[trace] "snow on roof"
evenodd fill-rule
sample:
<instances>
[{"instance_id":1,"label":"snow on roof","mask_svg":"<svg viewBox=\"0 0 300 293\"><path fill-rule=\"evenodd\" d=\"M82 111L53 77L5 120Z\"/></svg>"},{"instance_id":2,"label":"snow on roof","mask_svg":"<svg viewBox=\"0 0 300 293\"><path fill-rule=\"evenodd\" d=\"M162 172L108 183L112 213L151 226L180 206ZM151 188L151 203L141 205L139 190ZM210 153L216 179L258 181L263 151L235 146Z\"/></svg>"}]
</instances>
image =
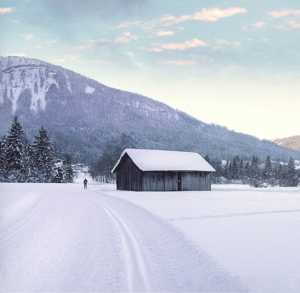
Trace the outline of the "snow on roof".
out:
<instances>
[{"instance_id":1,"label":"snow on roof","mask_svg":"<svg viewBox=\"0 0 300 293\"><path fill-rule=\"evenodd\" d=\"M117 163L111 172L114 173L121 160L126 153L129 156L139 169L143 171L205 171L214 172L215 170L204 158L197 153L185 152L172 151L156 150L134 149L125 149L119 159Z\"/></svg>"}]
</instances>

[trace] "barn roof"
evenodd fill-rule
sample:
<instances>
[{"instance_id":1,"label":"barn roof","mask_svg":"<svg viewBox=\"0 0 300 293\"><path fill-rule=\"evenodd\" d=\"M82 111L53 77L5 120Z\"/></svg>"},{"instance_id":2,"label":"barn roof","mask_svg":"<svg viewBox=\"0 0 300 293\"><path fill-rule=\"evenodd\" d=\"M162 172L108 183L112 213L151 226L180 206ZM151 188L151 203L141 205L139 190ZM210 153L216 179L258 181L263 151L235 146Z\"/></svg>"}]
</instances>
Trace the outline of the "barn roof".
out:
<instances>
[{"instance_id":1,"label":"barn roof","mask_svg":"<svg viewBox=\"0 0 300 293\"><path fill-rule=\"evenodd\" d=\"M156 150L134 149L125 149L120 157L120 158L115 166L112 170L112 173L116 172L121 161L123 157L127 154L141 171L202 171L215 172L215 169L201 156L197 153L172 151Z\"/></svg>"}]
</instances>

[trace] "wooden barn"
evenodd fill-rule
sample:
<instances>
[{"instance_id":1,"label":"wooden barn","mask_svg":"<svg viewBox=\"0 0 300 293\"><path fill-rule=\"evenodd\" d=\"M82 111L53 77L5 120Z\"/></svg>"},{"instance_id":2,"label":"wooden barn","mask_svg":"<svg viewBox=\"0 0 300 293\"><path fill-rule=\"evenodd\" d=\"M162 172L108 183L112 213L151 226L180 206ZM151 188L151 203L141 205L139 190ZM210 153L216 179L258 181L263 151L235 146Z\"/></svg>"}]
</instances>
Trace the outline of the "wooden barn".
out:
<instances>
[{"instance_id":1,"label":"wooden barn","mask_svg":"<svg viewBox=\"0 0 300 293\"><path fill-rule=\"evenodd\" d=\"M117 174L117 190L147 191L211 191L211 173L215 171L213 167L208 163L198 153L181 152L157 150L131 149L125 149L119 159L112 172Z\"/></svg>"}]
</instances>

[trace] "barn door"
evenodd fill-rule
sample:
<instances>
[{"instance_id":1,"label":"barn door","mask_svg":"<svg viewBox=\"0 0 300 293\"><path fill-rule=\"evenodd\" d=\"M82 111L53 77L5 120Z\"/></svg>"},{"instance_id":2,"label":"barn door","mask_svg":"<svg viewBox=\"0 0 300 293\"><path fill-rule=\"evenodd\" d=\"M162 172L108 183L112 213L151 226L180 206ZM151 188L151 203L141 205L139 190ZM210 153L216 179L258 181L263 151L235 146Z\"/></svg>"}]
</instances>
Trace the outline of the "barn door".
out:
<instances>
[{"instance_id":1,"label":"barn door","mask_svg":"<svg viewBox=\"0 0 300 293\"><path fill-rule=\"evenodd\" d=\"M182 173L178 173L178 191L182 191Z\"/></svg>"}]
</instances>

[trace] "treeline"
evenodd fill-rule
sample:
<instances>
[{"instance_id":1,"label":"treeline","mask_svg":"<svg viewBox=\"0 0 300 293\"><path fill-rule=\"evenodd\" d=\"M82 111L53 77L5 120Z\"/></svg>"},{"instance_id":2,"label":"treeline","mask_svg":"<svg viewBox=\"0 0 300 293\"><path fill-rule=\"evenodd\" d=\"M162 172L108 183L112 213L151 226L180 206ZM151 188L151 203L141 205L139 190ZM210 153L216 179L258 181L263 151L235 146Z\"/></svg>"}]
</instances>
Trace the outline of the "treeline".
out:
<instances>
[{"instance_id":1,"label":"treeline","mask_svg":"<svg viewBox=\"0 0 300 293\"><path fill-rule=\"evenodd\" d=\"M231 160L227 160L225 164L220 161L210 161L209 157L205 155L205 159L214 167L216 171L213 175L213 183L234 183L234 182L246 184L256 187L265 186L263 185L290 187L298 186L300 179L300 172L295 167L295 163L293 157L290 157L288 164L280 161L272 162L270 156L267 156L265 162L259 162L258 157L252 156L251 162L244 162L238 155Z\"/></svg>"},{"instance_id":2,"label":"treeline","mask_svg":"<svg viewBox=\"0 0 300 293\"><path fill-rule=\"evenodd\" d=\"M32 182L47 183L51 182L60 183L73 181L73 171L71 165L71 157L67 154L62 155L56 151L52 143L47 135L47 131L43 127L39 130L39 134L35 138L32 144L26 139L24 137L22 127L17 116L15 116L7 136L0 140L0 182Z\"/></svg>"},{"instance_id":3,"label":"treeline","mask_svg":"<svg viewBox=\"0 0 300 293\"><path fill-rule=\"evenodd\" d=\"M300 170L296 170L293 157L290 157L288 164L279 160L272 161L270 156L268 155L263 163L258 157L253 155L251 160L244 160L238 156L236 156L230 160L222 161L218 159L211 159L206 154L205 159L213 166L216 171L212 175L212 183L217 184L227 184L232 183L247 184L254 187L267 186L279 186L286 187L298 186L300 182ZM94 180L105 182L113 182L115 179L115 174L111 174L111 171L117 162L124 149L129 148L138 148L138 142L130 135L123 134L123 135L108 142L105 147L101 156L93 162L93 163L90 167L90 173Z\"/></svg>"}]
</instances>

